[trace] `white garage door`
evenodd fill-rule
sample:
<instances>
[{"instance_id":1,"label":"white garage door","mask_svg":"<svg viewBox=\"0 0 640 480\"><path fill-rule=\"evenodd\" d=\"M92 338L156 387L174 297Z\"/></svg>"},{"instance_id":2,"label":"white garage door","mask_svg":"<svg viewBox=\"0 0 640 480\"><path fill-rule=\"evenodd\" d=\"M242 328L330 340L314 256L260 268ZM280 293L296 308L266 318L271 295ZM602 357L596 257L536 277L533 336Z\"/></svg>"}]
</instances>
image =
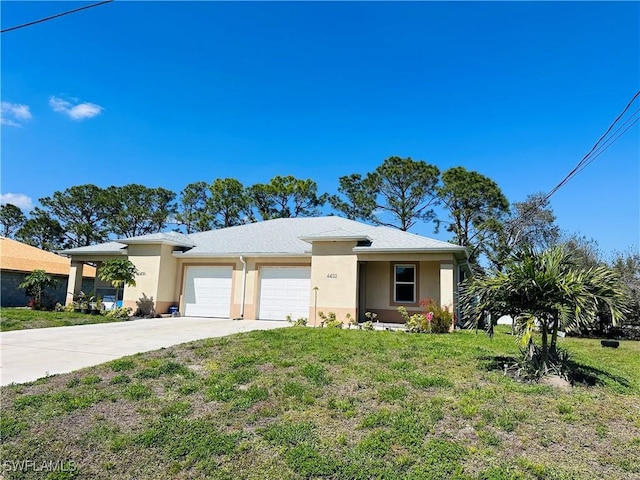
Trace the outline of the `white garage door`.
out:
<instances>
[{"instance_id":1,"label":"white garage door","mask_svg":"<svg viewBox=\"0 0 640 480\"><path fill-rule=\"evenodd\" d=\"M294 320L301 317L308 318L311 292L310 283L310 267L261 267L260 275L259 319L268 320L286 320L287 315L291 315Z\"/></svg>"},{"instance_id":2,"label":"white garage door","mask_svg":"<svg viewBox=\"0 0 640 480\"><path fill-rule=\"evenodd\" d=\"M227 266L194 266L187 268L186 272L184 297L185 309L184 316L192 316L229 318L230 313L232 278L232 266Z\"/></svg>"}]
</instances>

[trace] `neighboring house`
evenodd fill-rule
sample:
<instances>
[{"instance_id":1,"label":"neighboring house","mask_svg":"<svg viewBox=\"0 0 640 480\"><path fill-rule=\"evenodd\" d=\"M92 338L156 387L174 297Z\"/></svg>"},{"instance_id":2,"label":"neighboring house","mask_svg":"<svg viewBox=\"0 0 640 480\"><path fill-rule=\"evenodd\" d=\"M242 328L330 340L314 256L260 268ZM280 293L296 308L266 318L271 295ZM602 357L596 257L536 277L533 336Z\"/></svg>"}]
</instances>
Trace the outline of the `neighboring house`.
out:
<instances>
[{"instance_id":1,"label":"neighboring house","mask_svg":"<svg viewBox=\"0 0 640 480\"><path fill-rule=\"evenodd\" d=\"M317 312L334 312L341 320L348 314L363 321L365 312L376 312L380 321L401 321L397 308L403 305L410 311L419 309L420 299L433 299L452 309L456 309L457 287L461 273L468 268L466 248L385 227L368 225L338 217L327 217L278 219L186 235L175 232L146 235L60 252L71 257L70 290L77 291L84 264L125 257L135 264L140 273L136 280L137 286L124 288L123 304L135 309L137 299L153 296L158 313L166 313L170 306L178 306L182 316L285 320L288 314L294 319L307 316L311 325L318 321Z\"/></svg>"},{"instance_id":2,"label":"neighboring house","mask_svg":"<svg viewBox=\"0 0 640 480\"><path fill-rule=\"evenodd\" d=\"M67 284L70 266L69 259L5 237L0 237L0 280L1 290L0 303L2 307L28 306L30 298L25 289L18 287L24 280L26 276L36 270L44 270L57 281L57 286L46 290L47 300L53 303L64 303L67 296ZM87 266L84 271L83 283L78 285L79 289L93 290L93 283L95 275L95 267Z\"/></svg>"}]
</instances>

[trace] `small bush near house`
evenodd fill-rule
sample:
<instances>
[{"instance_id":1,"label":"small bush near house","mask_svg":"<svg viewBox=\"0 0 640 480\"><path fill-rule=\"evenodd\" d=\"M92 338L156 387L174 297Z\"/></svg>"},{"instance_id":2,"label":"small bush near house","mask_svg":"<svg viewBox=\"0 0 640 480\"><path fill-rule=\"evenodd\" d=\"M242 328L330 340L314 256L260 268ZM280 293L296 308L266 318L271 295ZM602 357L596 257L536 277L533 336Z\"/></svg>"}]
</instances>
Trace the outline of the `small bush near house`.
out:
<instances>
[{"instance_id":1,"label":"small bush near house","mask_svg":"<svg viewBox=\"0 0 640 480\"><path fill-rule=\"evenodd\" d=\"M132 309L129 307L117 307L108 311L105 315L106 317L111 318L122 320L128 320L131 314Z\"/></svg>"},{"instance_id":2,"label":"small bush near house","mask_svg":"<svg viewBox=\"0 0 640 480\"><path fill-rule=\"evenodd\" d=\"M286 319L288 323L292 324L294 327L297 326L307 326L309 320L305 317L301 317L294 321L291 316L292 315L287 315Z\"/></svg>"},{"instance_id":3,"label":"small bush near house","mask_svg":"<svg viewBox=\"0 0 640 480\"><path fill-rule=\"evenodd\" d=\"M374 327L372 321L369 320L362 323L361 327L365 330L374 330Z\"/></svg>"},{"instance_id":4,"label":"small bush near house","mask_svg":"<svg viewBox=\"0 0 640 480\"><path fill-rule=\"evenodd\" d=\"M405 321L406 328L411 332L428 333L448 333L453 323L453 314L449 311L447 307L442 307L431 299L419 301L420 306L424 308L425 312L409 315L405 307L399 307L398 310Z\"/></svg>"},{"instance_id":5,"label":"small bush near house","mask_svg":"<svg viewBox=\"0 0 640 480\"><path fill-rule=\"evenodd\" d=\"M321 326L325 327L334 328L343 328L344 322L341 320L339 320L334 312L330 312L326 315L321 311L317 313L321 320ZM346 323L349 324L351 322L352 316L348 313L345 318Z\"/></svg>"},{"instance_id":6,"label":"small bush near house","mask_svg":"<svg viewBox=\"0 0 640 480\"><path fill-rule=\"evenodd\" d=\"M137 308L132 316L138 317L147 318L156 318L160 316L156 311L153 297L148 297L143 293L141 298L136 301Z\"/></svg>"}]
</instances>

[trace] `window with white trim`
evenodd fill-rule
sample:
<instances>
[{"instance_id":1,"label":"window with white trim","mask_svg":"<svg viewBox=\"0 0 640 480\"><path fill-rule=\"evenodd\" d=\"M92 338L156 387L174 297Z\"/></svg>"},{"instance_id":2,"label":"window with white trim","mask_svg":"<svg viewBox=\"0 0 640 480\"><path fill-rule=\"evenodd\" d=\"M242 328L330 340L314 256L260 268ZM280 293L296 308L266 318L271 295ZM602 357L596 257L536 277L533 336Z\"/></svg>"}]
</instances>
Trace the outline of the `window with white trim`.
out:
<instances>
[{"instance_id":1,"label":"window with white trim","mask_svg":"<svg viewBox=\"0 0 640 480\"><path fill-rule=\"evenodd\" d=\"M394 303L416 303L416 264L394 264Z\"/></svg>"}]
</instances>

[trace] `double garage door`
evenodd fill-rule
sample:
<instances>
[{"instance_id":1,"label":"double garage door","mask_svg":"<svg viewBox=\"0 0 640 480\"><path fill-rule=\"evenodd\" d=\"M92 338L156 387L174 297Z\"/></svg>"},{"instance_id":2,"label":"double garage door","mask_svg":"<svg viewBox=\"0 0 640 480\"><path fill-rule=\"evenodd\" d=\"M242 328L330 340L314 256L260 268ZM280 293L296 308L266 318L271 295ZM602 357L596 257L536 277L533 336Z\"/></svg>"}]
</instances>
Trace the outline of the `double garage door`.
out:
<instances>
[{"instance_id":1,"label":"double garage door","mask_svg":"<svg viewBox=\"0 0 640 480\"><path fill-rule=\"evenodd\" d=\"M295 320L300 317L308 317L311 291L310 284L310 267L260 267L259 272L259 293L257 318L264 320L285 320L288 314ZM193 266L186 269L184 301L185 305L185 316L195 316L225 318L229 318L230 314L232 286L232 267L222 266Z\"/></svg>"}]
</instances>

